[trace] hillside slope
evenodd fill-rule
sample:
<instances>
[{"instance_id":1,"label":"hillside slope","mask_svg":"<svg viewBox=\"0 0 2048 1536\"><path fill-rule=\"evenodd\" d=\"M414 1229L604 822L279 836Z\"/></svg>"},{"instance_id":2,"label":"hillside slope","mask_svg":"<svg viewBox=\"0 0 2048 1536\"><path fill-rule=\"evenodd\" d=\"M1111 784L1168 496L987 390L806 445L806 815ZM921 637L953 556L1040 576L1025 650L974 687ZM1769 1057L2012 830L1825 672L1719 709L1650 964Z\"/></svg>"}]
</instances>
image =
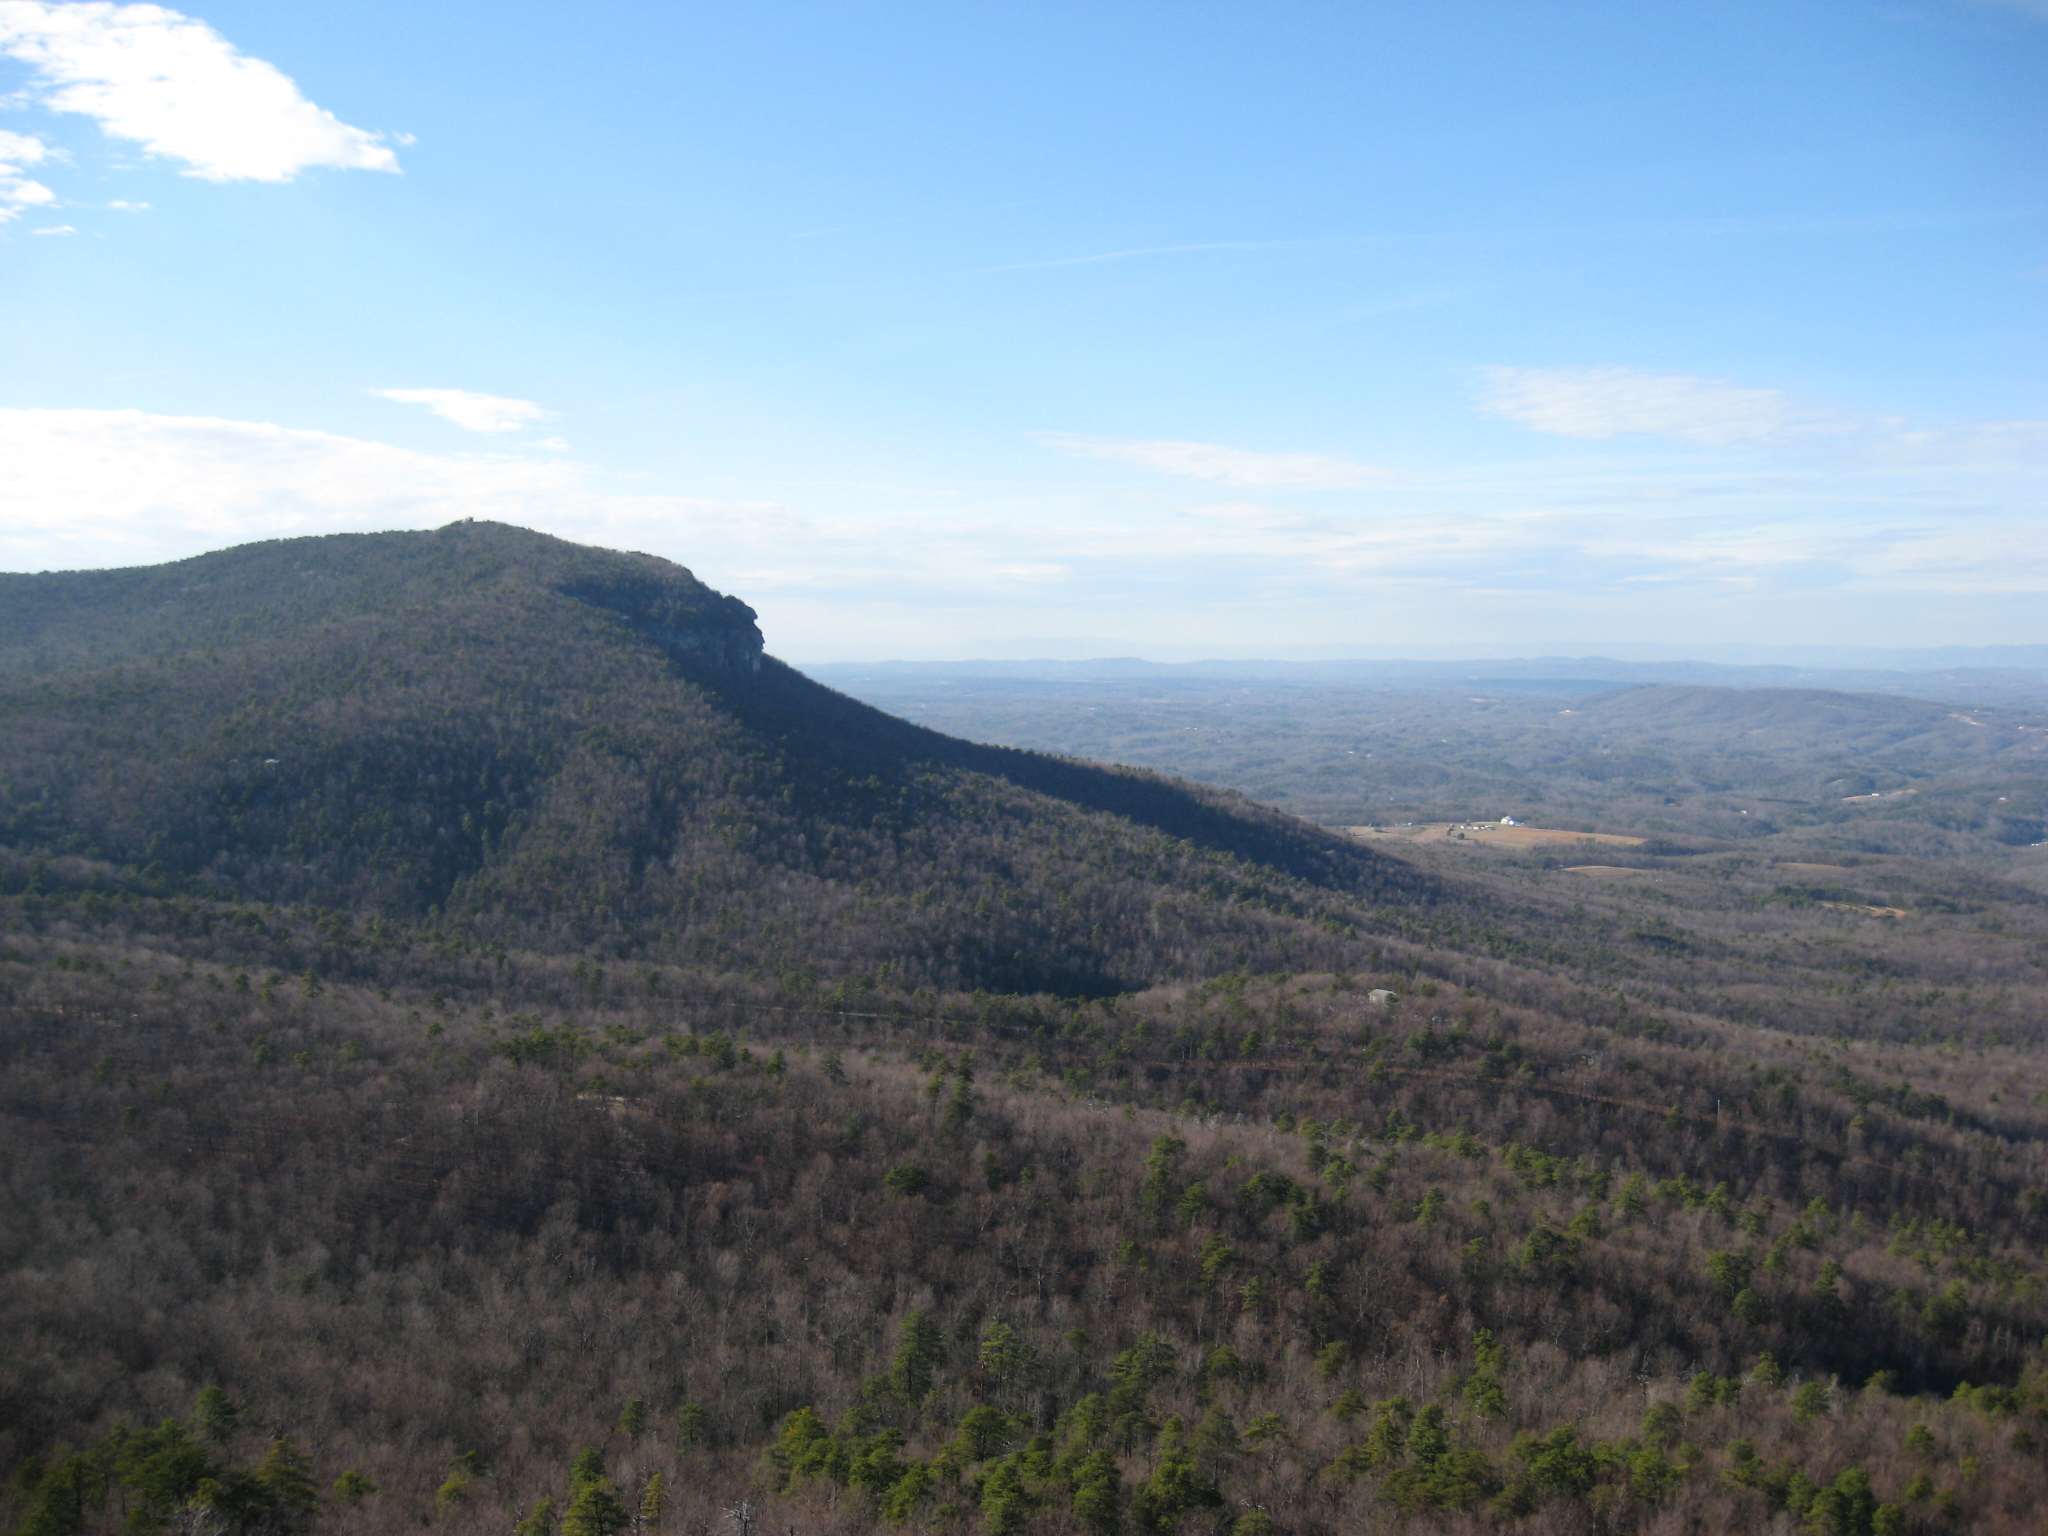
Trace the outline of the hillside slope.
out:
<instances>
[{"instance_id":1,"label":"hillside slope","mask_svg":"<svg viewBox=\"0 0 2048 1536\"><path fill-rule=\"evenodd\" d=\"M1168 975L1339 962L1329 931L1350 926L1361 903L1429 901L1432 887L1397 865L1243 798L1156 776L960 742L897 720L812 682L764 654L752 611L663 560L588 549L503 526L464 523L433 532L280 541L140 570L0 578L0 849L153 870L184 890L414 918L435 912L476 939L831 978L877 971L931 985L1081 993L1128 990Z\"/></svg>"}]
</instances>

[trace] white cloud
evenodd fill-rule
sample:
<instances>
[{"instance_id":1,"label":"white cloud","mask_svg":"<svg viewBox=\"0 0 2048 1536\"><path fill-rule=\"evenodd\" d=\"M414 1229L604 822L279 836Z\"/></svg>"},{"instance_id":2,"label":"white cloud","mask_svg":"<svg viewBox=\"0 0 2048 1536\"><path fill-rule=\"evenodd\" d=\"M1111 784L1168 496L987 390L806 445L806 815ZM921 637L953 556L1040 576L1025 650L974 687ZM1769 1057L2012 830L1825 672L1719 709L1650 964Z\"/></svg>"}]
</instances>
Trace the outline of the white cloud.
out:
<instances>
[{"instance_id":1,"label":"white cloud","mask_svg":"<svg viewBox=\"0 0 2048 1536\"><path fill-rule=\"evenodd\" d=\"M303 97L292 80L270 63L243 55L205 23L155 5L0 0L0 53L26 63L35 73L33 98L53 110L90 116L111 137L136 143L152 155L185 162L186 174L212 181L285 182L311 166L397 171L397 159L378 135L351 126Z\"/></svg>"},{"instance_id":2,"label":"white cloud","mask_svg":"<svg viewBox=\"0 0 2048 1536\"><path fill-rule=\"evenodd\" d=\"M361 440L261 423L98 410L0 410L0 459L9 469L0 482L0 543L15 569L36 550L52 556L77 545L133 548L136 558L161 558L150 552L298 533L409 526L473 515L530 516L549 500L575 491L575 475L563 467L484 457L440 457Z\"/></svg>"},{"instance_id":3,"label":"white cloud","mask_svg":"<svg viewBox=\"0 0 2048 1536\"><path fill-rule=\"evenodd\" d=\"M593 543L665 554L755 604L780 655L852 654L902 635L936 647L994 633L1100 635L1112 615L1126 647L1183 642L1249 654L1273 642L1470 641L1486 613L1522 634L1583 634L1582 622L1605 613L1618 633L1726 632L1736 598L1759 637L1873 643L1905 626L1933 641L1976 633L1988 639L2033 635L2048 579L2037 470L2031 465L1879 464L1798 474L1681 470L1651 486L1570 466L1478 466L1429 484L1413 477L1346 497L1352 505L1304 517L1248 497L1180 506L1111 492L907 499L895 488L821 487L790 507L596 491L596 469L571 458L496 453L438 454L260 422L83 410L0 410L0 570L145 563L262 538L438 525L464 516L502 520Z\"/></svg>"},{"instance_id":4,"label":"white cloud","mask_svg":"<svg viewBox=\"0 0 2048 1536\"><path fill-rule=\"evenodd\" d=\"M1544 433L1595 440L1638 434L1668 437L1709 446L1767 443L1806 433L1845 430L1847 419L1802 405L1780 391L1621 367L1565 368L1492 368L1483 369L1482 409Z\"/></svg>"},{"instance_id":5,"label":"white cloud","mask_svg":"<svg viewBox=\"0 0 2048 1536\"><path fill-rule=\"evenodd\" d=\"M49 205L55 201L55 194L47 187L23 174L23 167L39 164L52 157L52 151L41 140L32 136L0 131L0 223L15 218L26 208Z\"/></svg>"},{"instance_id":6,"label":"white cloud","mask_svg":"<svg viewBox=\"0 0 2048 1536\"><path fill-rule=\"evenodd\" d=\"M1162 473L1244 487L1285 488L1341 488L1361 486L1382 477L1384 472L1341 455L1316 453L1268 453L1194 442L1165 440L1125 441L1078 437L1062 434L1039 434L1037 440L1071 456L1123 461Z\"/></svg>"},{"instance_id":7,"label":"white cloud","mask_svg":"<svg viewBox=\"0 0 2048 1536\"><path fill-rule=\"evenodd\" d=\"M417 405L466 430L494 434L520 430L539 421L555 419L556 414L533 402L463 390L461 389L372 389L368 393L402 403ZM557 439L541 443L540 447L566 447Z\"/></svg>"},{"instance_id":8,"label":"white cloud","mask_svg":"<svg viewBox=\"0 0 2048 1536\"><path fill-rule=\"evenodd\" d=\"M30 232L37 236L69 236L78 233L74 226L60 225L35 229Z\"/></svg>"},{"instance_id":9,"label":"white cloud","mask_svg":"<svg viewBox=\"0 0 2048 1536\"><path fill-rule=\"evenodd\" d=\"M776 548L803 562L816 559L811 529L759 506L664 496L601 495L585 488L586 467L570 460L489 454L437 455L372 441L260 422L157 415L134 410L0 409L0 569L74 568L159 561L264 538L437 526L464 517L506 521L590 542L664 552L687 562L742 544L758 554Z\"/></svg>"}]
</instances>

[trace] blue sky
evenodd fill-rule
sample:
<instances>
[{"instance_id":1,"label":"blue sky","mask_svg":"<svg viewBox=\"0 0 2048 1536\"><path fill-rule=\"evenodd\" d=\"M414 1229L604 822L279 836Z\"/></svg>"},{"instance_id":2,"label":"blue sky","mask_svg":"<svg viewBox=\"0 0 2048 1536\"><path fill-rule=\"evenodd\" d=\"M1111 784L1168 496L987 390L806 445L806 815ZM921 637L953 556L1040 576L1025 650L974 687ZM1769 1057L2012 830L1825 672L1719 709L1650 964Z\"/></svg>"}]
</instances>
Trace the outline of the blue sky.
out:
<instances>
[{"instance_id":1,"label":"blue sky","mask_svg":"<svg viewBox=\"0 0 2048 1536\"><path fill-rule=\"evenodd\" d=\"M1428 646L2021 643L2048 640L2048 4L1112 4L211 4L191 10L0 0L0 560L15 570L144 563L256 538L495 517L677 559L758 607L773 650L796 659L1043 654L1250 655Z\"/></svg>"}]
</instances>

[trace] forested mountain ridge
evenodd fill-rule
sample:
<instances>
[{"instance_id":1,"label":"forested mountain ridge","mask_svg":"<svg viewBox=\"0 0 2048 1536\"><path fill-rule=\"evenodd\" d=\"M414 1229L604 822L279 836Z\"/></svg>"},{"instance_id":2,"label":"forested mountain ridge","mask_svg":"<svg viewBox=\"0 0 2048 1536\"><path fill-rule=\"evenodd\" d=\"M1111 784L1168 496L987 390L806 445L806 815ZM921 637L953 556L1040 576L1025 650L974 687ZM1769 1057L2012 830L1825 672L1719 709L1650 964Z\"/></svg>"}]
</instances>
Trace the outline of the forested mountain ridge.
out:
<instances>
[{"instance_id":1,"label":"forested mountain ridge","mask_svg":"<svg viewBox=\"0 0 2048 1536\"><path fill-rule=\"evenodd\" d=\"M494 524L457 524L434 532L277 541L145 571L0 578L0 847L156 870L216 895L313 902L408 919L439 910L475 937L836 976L886 965L903 980L1015 990L1120 991L1170 974L1336 961L1324 929L1350 925L1358 902L1431 899L1431 882L1327 833L1237 797L1136 770L1111 769L948 739L837 695L764 655L752 611L662 560L597 551Z\"/></svg>"},{"instance_id":2,"label":"forested mountain ridge","mask_svg":"<svg viewBox=\"0 0 2048 1536\"><path fill-rule=\"evenodd\" d=\"M763 654L751 613L673 566L482 525L425 534L282 542L152 571L1 581L0 776L0 1372L0 1522L27 1536L883 1536L1336 1536L1375 1531L1916 1536L2034 1531L2048 1484L2048 901L1989 872L1870 850L1680 836L1638 847L1483 852L1446 841L1384 856L1232 795L1141 772L955 741L832 694Z\"/></svg>"}]
</instances>

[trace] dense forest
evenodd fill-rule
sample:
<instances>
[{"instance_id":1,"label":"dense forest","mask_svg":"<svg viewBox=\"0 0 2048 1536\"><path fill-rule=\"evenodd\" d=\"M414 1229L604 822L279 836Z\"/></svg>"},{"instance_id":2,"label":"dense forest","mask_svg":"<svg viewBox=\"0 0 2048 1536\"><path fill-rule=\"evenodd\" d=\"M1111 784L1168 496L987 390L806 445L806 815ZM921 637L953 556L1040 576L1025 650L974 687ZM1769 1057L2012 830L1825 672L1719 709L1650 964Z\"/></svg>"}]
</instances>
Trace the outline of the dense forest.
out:
<instances>
[{"instance_id":1,"label":"dense forest","mask_svg":"<svg viewBox=\"0 0 2048 1536\"><path fill-rule=\"evenodd\" d=\"M1908 851L1684 832L1625 849L1374 849L1217 789L937 736L819 687L763 655L751 614L672 567L474 524L434 533L270 544L147 571L0 581L0 1387L0 1517L28 1536L436 1530L554 1536L796 1532L1103 1533L2034 1531L2047 1481L2048 901L1995 868Z\"/></svg>"}]
</instances>

